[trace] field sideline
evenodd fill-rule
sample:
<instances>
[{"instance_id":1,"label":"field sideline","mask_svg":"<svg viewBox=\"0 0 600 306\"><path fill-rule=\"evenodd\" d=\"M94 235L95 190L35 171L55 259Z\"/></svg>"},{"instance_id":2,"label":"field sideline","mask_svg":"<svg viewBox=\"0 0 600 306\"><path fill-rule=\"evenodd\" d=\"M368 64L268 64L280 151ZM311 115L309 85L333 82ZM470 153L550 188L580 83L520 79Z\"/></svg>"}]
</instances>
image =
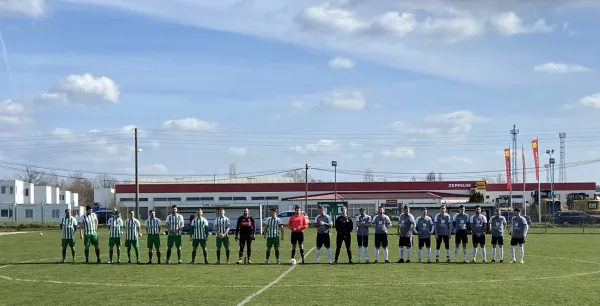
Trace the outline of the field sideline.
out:
<instances>
[{"instance_id":1,"label":"field sideline","mask_svg":"<svg viewBox=\"0 0 600 306\"><path fill-rule=\"evenodd\" d=\"M0 305L30 305L44 303L51 305L79 303L83 299L105 305L177 304L222 305L362 305L408 303L415 305L436 305L447 304L478 305L501 302L516 305L600 305L600 257L598 250L600 235L528 235L525 264L395 264L317 265L313 264L299 265L293 268L286 264L264 266L264 239L259 236L253 245L253 265L236 266L237 246L232 248L231 265L175 264L168 265L102 264L56 264L60 256L60 236L58 231L45 231L43 237L37 231L23 234L0 236L0 293L4 298L0 301ZM305 246L308 263L314 262L314 230L308 230ZM108 232L100 231L100 240L103 262L108 260ZM390 262L398 260L397 237L390 237ZM184 237L183 256L184 263L190 262L191 242ZM282 246L282 262L287 263L290 253L288 236ZM209 239L209 262L215 263L214 236ZM81 239L76 241L78 261L83 261L83 247ZM147 262L147 251L142 247L139 261ZM121 262L127 262L126 253L123 248ZM505 259L509 260L509 248L505 245ZM345 263L347 259L343 250L340 262ZM321 262L326 262L326 252L322 253ZM413 262L416 262L416 249L413 249ZM356 246L353 240L354 257L356 262ZM141 237L141 246L145 247L145 237ZM491 252L488 245L488 262L491 258ZM165 253L163 237L163 258ZM65 300L67 290L69 297Z\"/></svg>"}]
</instances>

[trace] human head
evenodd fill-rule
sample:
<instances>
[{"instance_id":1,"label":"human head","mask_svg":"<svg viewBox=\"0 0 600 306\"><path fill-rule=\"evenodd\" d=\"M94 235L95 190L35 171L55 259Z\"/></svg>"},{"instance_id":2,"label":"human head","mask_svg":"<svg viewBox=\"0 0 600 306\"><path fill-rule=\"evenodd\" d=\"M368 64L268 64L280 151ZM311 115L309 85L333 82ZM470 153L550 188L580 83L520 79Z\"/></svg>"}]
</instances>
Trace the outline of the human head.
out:
<instances>
[{"instance_id":1,"label":"human head","mask_svg":"<svg viewBox=\"0 0 600 306\"><path fill-rule=\"evenodd\" d=\"M421 216L425 217L427 214L427 209L428 208L424 207L422 208L421 209Z\"/></svg>"},{"instance_id":2,"label":"human head","mask_svg":"<svg viewBox=\"0 0 600 306\"><path fill-rule=\"evenodd\" d=\"M365 216L365 209L361 207L359 210L361 216Z\"/></svg>"},{"instance_id":3,"label":"human head","mask_svg":"<svg viewBox=\"0 0 600 306\"><path fill-rule=\"evenodd\" d=\"M464 205L460 205L459 209L459 213L462 214L466 213L465 212L465 208Z\"/></svg>"},{"instance_id":4,"label":"human head","mask_svg":"<svg viewBox=\"0 0 600 306\"><path fill-rule=\"evenodd\" d=\"M171 211L174 216L176 214L178 209L176 205L172 205L171 207Z\"/></svg>"},{"instance_id":5,"label":"human head","mask_svg":"<svg viewBox=\"0 0 600 306\"><path fill-rule=\"evenodd\" d=\"M384 213L384 209L381 205L378 209L378 215L382 216Z\"/></svg>"},{"instance_id":6,"label":"human head","mask_svg":"<svg viewBox=\"0 0 600 306\"><path fill-rule=\"evenodd\" d=\"M65 215L66 217L70 217L71 215L71 210L69 209L65 209Z\"/></svg>"},{"instance_id":7,"label":"human head","mask_svg":"<svg viewBox=\"0 0 600 306\"><path fill-rule=\"evenodd\" d=\"M224 217L225 215L225 211L223 207L219 208L219 215L220 217Z\"/></svg>"},{"instance_id":8,"label":"human head","mask_svg":"<svg viewBox=\"0 0 600 306\"><path fill-rule=\"evenodd\" d=\"M275 218L277 215L277 210L276 208L272 208L271 207L270 212L271 217Z\"/></svg>"},{"instance_id":9,"label":"human head","mask_svg":"<svg viewBox=\"0 0 600 306\"><path fill-rule=\"evenodd\" d=\"M150 218L155 218L156 215L154 210L150 210L149 212Z\"/></svg>"},{"instance_id":10,"label":"human head","mask_svg":"<svg viewBox=\"0 0 600 306\"><path fill-rule=\"evenodd\" d=\"M128 214L129 219L133 219L135 217L135 213L134 210L130 210Z\"/></svg>"},{"instance_id":11,"label":"human head","mask_svg":"<svg viewBox=\"0 0 600 306\"><path fill-rule=\"evenodd\" d=\"M320 215L323 216L326 214L326 209L325 207L321 207L320 210Z\"/></svg>"},{"instance_id":12,"label":"human head","mask_svg":"<svg viewBox=\"0 0 600 306\"><path fill-rule=\"evenodd\" d=\"M477 215L481 214L481 207L480 205L476 205L475 208L475 212Z\"/></svg>"},{"instance_id":13,"label":"human head","mask_svg":"<svg viewBox=\"0 0 600 306\"><path fill-rule=\"evenodd\" d=\"M203 213L202 208L198 208L197 213L198 217L202 217Z\"/></svg>"},{"instance_id":14,"label":"human head","mask_svg":"<svg viewBox=\"0 0 600 306\"><path fill-rule=\"evenodd\" d=\"M86 214L89 215L90 215L92 211L92 207L88 205L84 208L86 209Z\"/></svg>"},{"instance_id":15,"label":"human head","mask_svg":"<svg viewBox=\"0 0 600 306\"><path fill-rule=\"evenodd\" d=\"M403 208L403 210L404 214L408 214L410 210L410 209L406 204Z\"/></svg>"},{"instance_id":16,"label":"human head","mask_svg":"<svg viewBox=\"0 0 600 306\"><path fill-rule=\"evenodd\" d=\"M515 216L520 216L521 212L522 211L518 208L515 208L513 213L514 213Z\"/></svg>"},{"instance_id":17,"label":"human head","mask_svg":"<svg viewBox=\"0 0 600 306\"><path fill-rule=\"evenodd\" d=\"M301 211L300 207L298 206L296 206L295 209L295 215L298 216L300 215Z\"/></svg>"},{"instance_id":18,"label":"human head","mask_svg":"<svg viewBox=\"0 0 600 306\"><path fill-rule=\"evenodd\" d=\"M446 205L442 205L441 204L440 209L442 213L446 213L447 212L447 208Z\"/></svg>"},{"instance_id":19,"label":"human head","mask_svg":"<svg viewBox=\"0 0 600 306\"><path fill-rule=\"evenodd\" d=\"M347 208L344 206L341 207L341 212L342 216L347 216Z\"/></svg>"},{"instance_id":20,"label":"human head","mask_svg":"<svg viewBox=\"0 0 600 306\"><path fill-rule=\"evenodd\" d=\"M248 217L249 213L249 209L247 208L245 208L243 212L244 217Z\"/></svg>"},{"instance_id":21,"label":"human head","mask_svg":"<svg viewBox=\"0 0 600 306\"><path fill-rule=\"evenodd\" d=\"M115 218L119 218L121 214L120 215L120 211L115 211L114 214Z\"/></svg>"},{"instance_id":22,"label":"human head","mask_svg":"<svg viewBox=\"0 0 600 306\"><path fill-rule=\"evenodd\" d=\"M495 215L498 216L502 215L501 214L501 210L500 209L496 209L495 211Z\"/></svg>"}]
</instances>

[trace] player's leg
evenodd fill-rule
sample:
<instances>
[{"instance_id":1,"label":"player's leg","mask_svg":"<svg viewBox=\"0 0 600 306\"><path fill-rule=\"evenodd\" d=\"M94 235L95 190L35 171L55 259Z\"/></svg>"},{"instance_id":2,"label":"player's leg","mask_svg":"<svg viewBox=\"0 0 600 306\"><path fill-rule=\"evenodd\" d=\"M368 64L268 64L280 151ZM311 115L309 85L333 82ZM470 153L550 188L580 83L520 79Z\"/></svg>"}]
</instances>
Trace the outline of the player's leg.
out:
<instances>
[{"instance_id":1,"label":"player's leg","mask_svg":"<svg viewBox=\"0 0 600 306\"><path fill-rule=\"evenodd\" d=\"M467 263L468 261L467 256L467 252L468 236L466 231L463 231L461 234L462 245L463 251L463 262Z\"/></svg>"},{"instance_id":2,"label":"player's leg","mask_svg":"<svg viewBox=\"0 0 600 306\"><path fill-rule=\"evenodd\" d=\"M431 239L430 237L425 239L424 243L427 250L427 262L430 263L431 261Z\"/></svg>"},{"instance_id":3,"label":"player's leg","mask_svg":"<svg viewBox=\"0 0 600 306\"><path fill-rule=\"evenodd\" d=\"M492 254L491 253L492 258L492 263L495 263L496 255L496 250L498 241L498 237L492 236L491 240L492 250L491 248Z\"/></svg>"},{"instance_id":4,"label":"player's leg","mask_svg":"<svg viewBox=\"0 0 600 306\"><path fill-rule=\"evenodd\" d=\"M114 244L115 246L114 238L110 237L108 240L109 252L109 262L107 263L112 263L113 259L114 251Z\"/></svg>"},{"instance_id":5,"label":"player's leg","mask_svg":"<svg viewBox=\"0 0 600 306\"><path fill-rule=\"evenodd\" d=\"M410 263L412 255L412 243L413 245L412 237L405 237L405 244L407 255L407 263Z\"/></svg>"},{"instance_id":6,"label":"player's leg","mask_svg":"<svg viewBox=\"0 0 600 306\"><path fill-rule=\"evenodd\" d=\"M501 235L498 239L498 245L499 251L500 263L503 263L504 253L503 247L504 243L504 237L502 236Z\"/></svg>"},{"instance_id":7,"label":"player's leg","mask_svg":"<svg viewBox=\"0 0 600 306\"><path fill-rule=\"evenodd\" d=\"M388 239L387 234L382 234L382 244L384 255L384 261L385 263L389 263L389 256L388 243Z\"/></svg>"},{"instance_id":8,"label":"player's leg","mask_svg":"<svg viewBox=\"0 0 600 306\"><path fill-rule=\"evenodd\" d=\"M156 253L158 264L161 264L161 244L160 235L156 233L154 243L155 245Z\"/></svg>"},{"instance_id":9,"label":"player's leg","mask_svg":"<svg viewBox=\"0 0 600 306\"><path fill-rule=\"evenodd\" d=\"M207 247L207 241L206 239L202 239L201 241L200 239L200 245L202 249L204 261L205 264L208 264L208 259L207 254L208 256Z\"/></svg>"},{"instance_id":10,"label":"player's leg","mask_svg":"<svg viewBox=\"0 0 600 306\"><path fill-rule=\"evenodd\" d=\"M195 259L197 254L197 250L200 240L198 239L193 239L192 244L192 258L190 264L194 264L195 263Z\"/></svg>"},{"instance_id":11,"label":"player's leg","mask_svg":"<svg viewBox=\"0 0 600 306\"><path fill-rule=\"evenodd\" d=\"M277 264L281 263L280 262L280 248L279 250L280 242L280 238L278 237L274 237L273 240L273 246L275 251L276 263Z\"/></svg>"},{"instance_id":12,"label":"player's leg","mask_svg":"<svg viewBox=\"0 0 600 306\"><path fill-rule=\"evenodd\" d=\"M221 250L223 242L223 238L217 237L216 240L216 252L217 262L215 263L219 264L220 262L221 254Z\"/></svg>"},{"instance_id":13,"label":"player's leg","mask_svg":"<svg viewBox=\"0 0 600 306\"><path fill-rule=\"evenodd\" d=\"M169 234L167 237L167 246L166 259L165 263L168 264L169 264L172 252L172 248L175 242L174 236L169 233Z\"/></svg>"},{"instance_id":14,"label":"player's leg","mask_svg":"<svg viewBox=\"0 0 600 306\"><path fill-rule=\"evenodd\" d=\"M117 259L117 263L120 263L121 247L120 249L121 245L121 238L116 238L117 241L116 242Z\"/></svg>"},{"instance_id":15,"label":"player's leg","mask_svg":"<svg viewBox=\"0 0 600 306\"><path fill-rule=\"evenodd\" d=\"M362 237L361 235L357 235L357 248L358 262L361 263L362 261Z\"/></svg>"},{"instance_id":16,"label":"player's leg","mask_svg":"<svg viewBox=\"0 0 600 306\"><path fill-rule=\"evenodd\" d=\"M295 258L296 250L296 246L298 242L298 240L297 233L293 232L292 231L290 240L291 244L291 259L293 259Z\"/></svg>"},{"instance_id":17,"label":"player's leg","mask_svg":"<svg viewBox=\"0 0 600 306\"><path fill-rule=\"evenodd\" d=\"M303 243L304 241L304 233L302 232L300 233L299 234L299 249L301 257L302 262L304 265L305 261L305 255Z\"/></svg>"},{"instance_id":18,"label":"player's leg","mask_svg":"<svg viewBox=\"0 0 600 306\"><path fill-rule=\"evenodd\" d=\"M65 263L66 261L66 250L68 242L68 239L62 239L61 244L62 250L61 255L62 253L62 263Z\"/></svg>"},{"instance_id":19,"label":"player's leg","mask_svg":"<svg viewBox=\"0 0 600 306\"><path fill-rule=\"evenodd\" d=\"M267 238L266 243L265 261L265 264L269 264L270 259L271 249L273 246L273 238Z\"/></svg>"},{"instance_id":20,"label":"player's leg","mask_svg":"<svg viewBox=\"0 0 600 306\"><path fill-rule=\"evenodd\" d=\"M336 247L335 252L334 263L337 264L338 262L339 256L343 241L343 236L339 234L337 234L336 237Z\"/></svg>"},{"instance_id":21,"label":"player's leg","mask_svg":"<svg viewBox=\"0 0 600 306\"><path fill-rule=\"evenodd\" d=\"M182 262L182 236L180 235L176 235L175 238L175 246L177 250L178 263L181 264Z\"/></svg>"},{"instance_id":22,"label":"player's leg","mask_svg":"<svg viewBox=\"0 0 600 306\"><path fill-rule=\"evenodd\" d=\"M510 249L511 263L514 263L516 261L515 250L515 246L519 245L518 244L518 242L516 238L511 238L510 245Z\"/></svg>"},{"instance_id":23,"label":"player's leg","mask_svg":"<svg viewBox=\"0 0 600 306\"><path fill-rule=\"evenodd\" d=\"M444 244L446 252L446 262L449 263L450 261L450 235L446 235L442 237L442 240Z\"/></svg>"},{"instance_id":24,"label":"player's leg","mask_svg":"<svg viewBox=\"0 0 600 306\"><path fill-rule=\"evenodd\" d=\"M379 258L379 248L381 247L381 243L382 239L381 240L381 235L376 233L375 235L374 242L374 248L375 246L374 253L374 262L377 263Z\"/></svg>"},{"instance_id":25,"label":"player's leg","mask_svg":"<svg viewBox=\"0 0 600 306\"><path fill-rule=\"evenodd\" d=\"M362 243L364 250L364 255L366 259L365 263L369 263L369 247L368 249L369 243L369 237L368 235L364 235L362 238Z\"/></svg>"},{"instance_id":26,"label":"player's leg","mask_svg":"<svg viewBox=\"0 0 600 306\"><path fill-rule=\"evenodd\" d=\"M424 238L419 238L418 241L418 245L417 258L419 263L422 262L422 248L424 247L425 243L425 242Z\"/></svg>"},{"instance_id":27,"label":"player's leg","mask_svg":"<svg viewBox=\"0 0 600 306\"><path fill-rule=\"evenodd\" d=\"M225 250L226 257L226 261L228 265L230 262L230 241L229 236L225 236L223 240L223 246Z\"/></svg>"},{"instance_id":28,"label":"player's leg","mask_svg":"<svg viewBox=\"0 0 600 306\"><path fill-rule=\"evenodd\" d=\"M331 240L331 236L330 234L326 234L324 237L324 246L325 246L328 258L328 262L331 263L332 263L332 259Z\"/></svg>"},{"instance_id":29,"label":"player's leg","mask_svg":"<svg viewBox=\"0 0 600 306\"><path fill-rule=\"evenodd\" d=\"M482 234L480 238L479 243L480 245L483 262L486 263L487 261L487 254L485 246L486 242L486 235L484 234Z\"/></svg>"},{"instance_id":30,"label":"player's leg","mask_svg":"<svg viewBox=\"0 0 600 306\"><path fill-rule=\"evenodd\" d=\"M139 240L137 239L130 241L132 242L132 246L134 250L136 258L136 263L140 264L139 259Z\"/></svg>"},{"instance_id":31,"label":"player's leg","mask_svg":"<svg viewBox=\"0 0 600 306\"><path fill-rule=\"evenodd\" d=\"M89 248L91 243L90 239L90 235L84 235L84 249L85 263L89 263Z\"/></svg>"},{"instance_id":32,"label":"player's leg","mask_svg":"<svg viewBox=\"0 0 600 306\"><path fill-rule=\"evenodd\" d=\"M454 257L454 261L455 263L458 262L458 253L461 241L460 237L460 233L458 230L455 234L455 242Z\"/></svg>"},{"instance_id":33,"label":"player's leg","mask_svg":"<svg viewBox=\"0 0 600 306\"><path fill-rule=\"evenodd\" d=\"M131 255L132 241L127 239L125 241L125 246L128 260L127 264L131 263Z\"/></svg>"},{"instance_id":34,"label":"player's leg","mask_svg":"<svg viewBox=\"0 0 600 306\"><path fill-rule=\"evenodd\" d=\"M525 239L523 238L524 239L519 239L519 244L518 242L520 249L520 263L524 263L525 250L524 249Z\"/></svg>"},{"instance_id":35,"label":"player's leg","mask_svg":"<svg viewBox=\"0 0 600 306\"><path fill-rule=\"evenodd\" d=\"M399 237L398 243L399 253L399 260L396 262L399 263L404 263L404 237Z\"/></svg>"},{"instance_id":36,"label":"player's leg","mask_svg":"<svg viewBox=\"0 0 600 306\"><path fill-rule=\"evenodd\" d=\"M473 234L472 237L472 246L473 244L472 251L472 261L475 262L476 260L477 253L478 247L478 240L479 240L477 235L475 234Z\"/></svg>"},{"instance_id":37,"label":"player's leg","mask_svg":"<svg viewBox=\"0 0 600 306\"><path fill-rule=\"evenodd\" d=\"M101 263L100 254L99 241L98 236L97 234L93 234L91 238L91 243L94 245L96 257L97 259L97 263Z\"/></svg>"},{"instance_id":38,"label":"player's leg","mask_svg":"<svg viewBox=\"0 0 600 306\"><path fill-rule=\"evenodd\" d=\"M76 253L75 246L75 239L70 239L68 242L68 244L70 248L72 257L72 261L75 262Z\"/></svg>"},{"instance_id":39,"label":"player's leg","mask_svg":"<svg viewBox=\"0 0 600 306\"><path fill-rule=\"evenodd\" d=\"M251 264L252 246L252 237L248 237L247 239L246 246L247 252L248 264Z\"/></svg>"},{"instance_id":40,"label":"player's leg","mask_svg":"<svg viewBox=\"0 0 600 306\"><path fill-rule=\"evenodd\" d=\"M435 240L436 242L436 262L439 262L440 250L441 245L443 238L442 240L442 236L438 235Z\"/></svg>"},{"instance_id":41,"label":"player's leg","mask_svg":"<svg viewBox=\"0 0 600 306\"><path fill-rule=\"evenodd\" d=\"M239 245L238 259L237 264L242 264L242 260L244 252L245 242L246 238L242 236L237 240Z\"/></svg>"},{"instance_id":42,"label":"player's leg","mask_svg":"<svg viewBox=\"0 0 600 306\"><path fill-rule=\"evenodd\" d=\"M147 236L147 241L148 257L149 261L146 263L151 265L153 257L154 239L153 234L152 236L151 234Z\"/></svg>"},{"instance_id":43,"label":"player's leg","mask_svg":"<svg viewBox=\"0 0 600 306\"><path fill-rule=\"evenodd\" d=\"M353 263L352 259L351 244L351 235L349 235L344 237L344 242L346 249L349 263L351 264Z\"/></svg>"}]
</instances>

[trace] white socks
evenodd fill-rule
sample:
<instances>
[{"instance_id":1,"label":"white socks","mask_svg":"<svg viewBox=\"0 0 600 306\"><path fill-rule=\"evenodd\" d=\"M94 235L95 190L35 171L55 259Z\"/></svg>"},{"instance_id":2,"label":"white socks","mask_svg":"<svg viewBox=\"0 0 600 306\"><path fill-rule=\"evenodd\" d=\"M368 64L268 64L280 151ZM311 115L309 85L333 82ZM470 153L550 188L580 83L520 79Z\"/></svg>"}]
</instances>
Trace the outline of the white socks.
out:
<instances>
[{"instance_id":1,"label":"white socks","mask_svg":"<svg viewBox=\"0 0 600 306\"><path fill-rule=\"evenodd\" d=\"M387 262L389 253L388 251L388 248L384 248L384 260L386 260Z\"/></svg>"},{"instance_id":2,"label":"white socks","mask_svg":"<svg viewBox=\"0 0 600 306\"><path fill-rule=\"evenodd\" d=\"M360 262L362 258L362 254L361 251L362 247L358 247L357 249L358 261Z\"/></svg>"},{"instance_id":3,"label":"white socks","mask_svg":"<svg viewBox=\"0 0 600 306\"><path fill-rule=\"evenodd\" d=\"M332 260L332 253L330 248L327 249L327 254L329 262L333 261Z\"/></svg>"},{"instance_id":4,"label":"white socks","mask_svg":"<svg viewBox=\"0 0 600 306\"><path fill-rule=\"evenodd\" d=\"M498 247L499 259L502 260L503 260L503 247L499 246ZM492 260L495 260L496 258L496 247L492 247Z\"/></svg>"},{"instance_id":5,"label":"white socks","mask_svg":"<svg viewBox=\"0 0 600 306\"><path fill-rule=\"evenodd\" d=\"M431 248L428 248L427 251L427 256L428 260L431 260Z\"/></svg>"},{"instance_id":6,"label":"white socks","mask_svg":"<svg viewBox=\"0 0 600 306\"><path fill-rule=\"evenodd\" d=\"M321 251L322 250L318 249L316 251L316 261L319 261L320 259Z\"/></svg>"},{"instance_id":7,"label":"white socks","mask_svg":"<svg viewBox=\"0 0 600 306\"><path fill-rule=\"evenodd\" d=\"M481 252L483 260L486 261L487 259L487 253L485 247L481 247Z\"/></svg>"},{"instance_id":8,"label":"white socks","mask_svg":"<svg viewBox=\"0 0 600 306\"><path fill-rule=\"evenodd\" d=\"M515 247L513 246L510 247L510 251L512 259L513 260L515 260ZM524 261L524 246L521 246L520 249L520 260L523 261Z\"/></svg>"},{"instance_id":9,"label":"white socks","mask_svg":"<svg viewBox=\"0 0 600 306\"><path fill-rule=\"evenodd\" d=\"M369 260L369 252L368 247L364 247L364 253L366 260Z\"/></svg>"},{"instance_id":10,"label":"white socks","mask_svg":"<svg viewBox=\"0 0 600 306\"><path fill-rule=\"evenodd\" d=\"M477 247L473 247L475 248L472 248L472 256L473 260L476 260L477 252Z\"/></svg>"},{"instance_id":11,"label":"white socks","mask_svg":"<svg viewBox=\"0 0 600 306\"><path fill-rule=\"evenodd\" d=\"M378 260L379 256L379 248L376 248L374 251L374 256L376 261Z\"/></svg>"},{"instance_id":12,"label":"white socks","mask_svg":"<svg viewBox=\"0 0 600 306\"><path fill-rule=\"evenodd\" d=\"M402 247L399 248L399 253L400 259L404 259L404 248Z\"/></svg>"},{"instance_id":13,"label":"white socks","mask_svg":"<svg viewBox=\"0 0 600 306\"><path fill-rule=\"evenodd\" d=\"M467 251L466 247L463 247L463 258L466 262L467 258ZM456 248L454 250L454 256L456 262L458 259L458 250L460 249Z\"/></svg>"}]
</instances>

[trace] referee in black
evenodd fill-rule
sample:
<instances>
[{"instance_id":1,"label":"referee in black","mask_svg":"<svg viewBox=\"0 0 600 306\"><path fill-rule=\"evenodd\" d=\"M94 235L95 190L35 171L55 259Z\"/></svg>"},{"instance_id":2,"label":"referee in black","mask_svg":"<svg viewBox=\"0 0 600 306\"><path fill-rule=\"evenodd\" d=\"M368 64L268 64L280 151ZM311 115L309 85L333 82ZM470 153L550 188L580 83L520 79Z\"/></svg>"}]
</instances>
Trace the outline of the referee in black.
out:
<instances>
[{"instance_id":1,"label":"referee in black","mask_svg":"<svg viewBox=\"0 0 600 306\"><path fill-rule=\"evenodd\" d=\"M337 233L336 242L336 246L335 259L334 264L337 264L342 244L344 243L347 251L348 257L348 264L353 264L352 259L352 255L350 247L351 245L351 233L353 230L353 223L352 219L347 214L347 209L344 205L341 209L341 215L336 218L335 224L335 228Z\"/></svg>"}]
</instances>

